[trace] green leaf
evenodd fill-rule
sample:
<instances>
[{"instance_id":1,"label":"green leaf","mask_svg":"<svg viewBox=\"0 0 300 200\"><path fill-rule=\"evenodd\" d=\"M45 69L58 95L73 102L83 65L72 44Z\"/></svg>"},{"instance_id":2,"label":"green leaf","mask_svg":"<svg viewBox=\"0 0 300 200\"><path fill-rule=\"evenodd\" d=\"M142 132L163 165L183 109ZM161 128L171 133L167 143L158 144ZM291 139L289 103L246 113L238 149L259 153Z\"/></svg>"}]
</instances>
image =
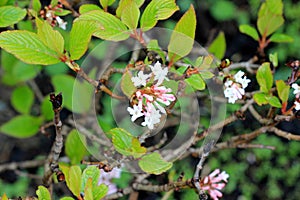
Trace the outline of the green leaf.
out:
<instances>
[{"instance_id":1,"label":"green leaf","mask_svg":"<svg viewBox=\"0 0 300 200\"><path fill-rule=\"evenodd\" d=\"M87 181L86 186L84 190L84 199L87 200L94 200L92 190L92 180L90 177Z\"/></svg>"},{"instance_id":2,"label":"green leaf","mask_svg":"<svg viewBox=\"0 0 300 200\"><path fill-rule=\"evenodd\" d=\"M133 93L137 90L133 83L131 79L132 77L131 73L129 72L131 71L128 71L124 73L122 77L121 84L121 88L123 93L129 98L133 95Z\"/></svg>"},{"instance_id":3,"label":"green leaf","mask_svg":"<svg viewBox=\"0 0 300 200\"><path fill-rule=\"evenodd\" d=\"M12 104L15 109L22 114L29 114L34 101L34 94L31 89L27 86L20 86L15 89L12 94L11 101Z\"/></svg>"},{"instance_id":4,"label":"green leaf","mask_svg":"<svg viewBox=\"0 0 300 200\"><path fill-rule=\"evenodd\" d=\"M41 5L40 0L32 0L32 9L37 12L39 12L41 9Z\"/></svg>"},{"instance_id":5,"label":"green leaf","mask_svg":"<svg viewBox=\"0 0 300 200\"><path fill-rule=\"evenodd\" d=\"M106 184L102 184L99 186L93 187L93 198L96 199L101 199L107 194L109 189L108 186L104 185Z\"/></svg>"},{"instance_id":6,"label":"green leaf","mask_svg":"<svg viewBox=\"0 0 300 200\"><path fill-rule=\"evenodd\" d=\"M39 130L40 125L42 124L42 120L39 118L31 116L25 115L21 115L11 119L11 120L5 123L0 126L0 132L1 132L10 136L12 136L18 138L25 138L30 137L36 134Z\"/></svg>"},{"instance_id":7,"label":"green leaf","mask_svg":"<svg viewBox=\"0 0 300 200\"><path fill-rule=\"evenodd\" d=\"M100 10L102 9L98 6L94 4L84 4L80 6L79 11L80 14L83 14L93 10Z\"/></svg>"},{"instance_id":8,"label":"green leaf","mask_svg":"<svg viewBox=\"0 0 300 200\"><path fill-rule=\"evenodd\" d=\"M57 8L54 12L55 15L58 16L65 16L72 13L70 10L66 10L61 8Z\"/></svg>"},{"instance_id":9,"label":"green leaf","mask_svg":"<svg viewBox=\"0 0 300 200\"><path fill-rule=\"evenodd\" d=\"M18 22L23 19L26 15L26 10L18 7L12 6L2 6L4 7L0 7L0 27L6 27L14 24Z\"/></svg>"},{"instance_id":10,"label":"green leaf","mask_svg":"<svg viewBox=\"0 0 300 200\"><path fill-rule=\"evenodd\" d=\"M164 160L163 159L159 153L155 152L144 156L140 159L138 164L142 170L148 173L158 175L164 172L165 172L172 167L172 163Z\"/></svg>"},{"instance_id":11,"label":"green leaf","mask_svg":"<svg viewBox=\"0 0 300 200\"><path fill-rule=\"evenodd\" d=\"M64 163L59 163L59 168L63 173L64 174L66 183L68 187L70 187L70 183L69 174L70 167L68 166Z\"/></svg>"},{"instance_id":12,"label":"green leaf","mask_svg":"<svg viewBox=\"0 0 300 200\"><path fill-rule=\"evenodd\" d=\"M93 180L91 184L92 187L93 185L93 187L98 185L98 181L100 176L100 172L99 168L96 167L98 166L88 166L83 172L82 176L81 187L82 192L86 186L88 179L92 179Z\"/></svg>"},{"instance_id":13,"label":"green leaf","mask_svg":"<svg viewBox=\"0 0 300 200\"><path fill-rule=\"evenodd\" d=\"M157 0L152 0L147 6L144 11L140 20L140 26L141 28L144 32L154 27L158 21L159 20L163 20L168 18L173 15L173 13L180 9L178 8L177 4L176 6L175 0L163 0L165 1Z\"/></svg>"},{"instance_id":14,"label":"green leaf","mask_svg":"<svg viewBox=\"0 0 300 200\"><path fill-rule=\"evenodd\" d=\"M254 101L259 105L262 106L260 105L268 104L267 95L264 93L255 93L253 97Z\"/></svg>"},{"instance_id":15,"label":"green leaf","mask_svg":"<svg viewBox=\"0 0 300 200\"><path fill-rule=\"evenodd\" d=\"M122 154L126 156L133 156L134 158L138 158L142 156L142 155L146 153L146 148L141 146L141 145L137 138L136 138L130 134L130 133L123 129L119 128L114 128L109 131L110 134L112 134L112 142L117 151Z\"/></svg>"},{"instance_id":16,"label":"green leaf","mask_svg":"<svg viewBox=\"0 0 300 200\"><path fill-rule=\"evenodd\" d=\"M60 198L60 200L75 200L71 197L62 197L64 198Z\"/></svg>"},{"instance_id":17,"label":"green leaf","mask_svg":"<svg viewBox=\"0 0 300 200\"><path fill-rule=\"evenodd\" d=\"M259 31L261 35L266 37L273 33L274 32L284 23L284 19L282 15L283 5L282 1L280 0L267 0L266 2L262 4L261 8L260 8L257 22L257 26Z\"/></svg>"},{"instance_id":18,"label":"green leaf","mask_svg":"<svg viewBox=\"0 0 300 200\"><path fill-rule=\"evenodd\" d=\"M192 86L194 89L199 90L204 90L205 88L205 83L201 76L198 74L192 74L194 75L190 75L192 76L186 79L185 78L185 82Z\"/></svg>"},{"instance_id":19,"label":"green leaf","mask_svg":"<svg viewBox=\"0 0 300 200\"><path fill-rule=\"evenodd\" d=\"M253 38L253 39L257 41L259 40L259 36L256 29L253 27L249 25L245 24L244 25L240 25L239 28L240 32L245 34Z\"/></svg>"},{"instance_id":20,"label":"green leaf","mask_svg":"<svg viewBox=\"0 0 300 200\"><path fill-rule=\"evenodd\" d=\"M60 74L52 77L52 82L56 92L62 92L63 97L64 101L63 106L72 111L76 113L85 113L89 111L92 101L92 97L94 89L93 87L86 82L81 82L78 80L75 81L74 77L68 75Z\"/></svg>"},{"instance_id":21,"label":"green leaf","mask_svg":"<svg viewBox=\"0 0 300 200\"><path fill-rule=\"evenodd\" d=\"M273 96L268 99L270 105L274 107L281 108L282 106L279 100L276 96Z\"/></svg>"},{"instance_id":22,"label":"green leaf","mask_svg":"<svg viewBox=\"0 0 300 200\"><path fill-rule=\"evenodd\" d=\"M187 12L183 15L176 25L171 37L168 47L168 54L171 63L174 63L181 58L187 55L191 50L193 46L195 34L196 26L196 17L194 8L191 4L191 6Z\"/></svg>"},{"instance_id":23,"label":"green leaf","mask_svg":"<svg viewBox=\"0 0 300 200\"><path fill-rule=\"evenodd\" d=\"M213 73L207 70L203 71L200 71L200 74L203 79L210 79L215 76Z\"/></svg>"},{"instance_id":24,"label":"green leaf","mask_svg":"<svg viewBox=\"0 0 300 200\"><path fill-rule=\"evenodd\" d=\"M69 179L70 185L68 186L72 193L77 197L81 196L80 195L81 183L81 170L79 166L71 166L69 170Z\"/></svg>"},{"instance_id":25,"label":"green leaf","mask_svg":"<svg viewBox=\"0 0 300 200\"><path fill-rule=\"evenodd\" d=\"M1 0L0 2L0 6L4 6L7 5L8 1L9 0ZM5 193L4 194L6 197Z\"/></svg>"},{"instance_id":26,"label":"green leaf","mask_svg":"<svg viewBox=\"0 0 300 200\"><path fill-rule=\"evenodd\" d=\"M125 24L126 24L129 29L133 30L137 28L138 22L140 16L140 12L139 8L134 1L132 1L124 7L124 10L121 15L121 21Z\"/></svg>"},{"instance_id":27,"label":"green leaf","mask_svg":"<svg viewBox=\"0 0 300 200\"><path fill-rule=\"evenodd\" d=\"M269 54L269 59L271 63L272 63L274 67L277 67L278 65L278 56L277 52L273 54Z\"/></svg>"},{"instance_id":28,"label":"green leaf","mask_svg":"<svg viewBox=\"0 0 300 200\"><path fill-rule=\"evenodd\" d=\"M224 34L225 33L221 31L215 39L211 44L208 49L209 52L215 55L218 59L222 59L224 57L226 49L226 42Z\"/></svg>"},{"instance_id":29,"label":"green leaf","mask_svg":"<svg viewBox=\"0 0 300 200\"><path fill-rule=\"evenodd\" d=\"M259 68L256 75L256 78L260 86L260 90L265 93L269 93L270 89L272 88L273 82L273 76L270 67L270 63L266 62L259 67Z\"/></svg>"},{"instance_id":30,"label":"green leaf","mask_svg":"<svg viewBox=\"0 0 300 200\"><path fill-rule=\"evenodd\" d=\"M234 19L234 18L236 15L238 9L234 3L234 2L226 0L217 0L219 1L214 1L214 2L213 6L210 6L210 12L213 17L218 21L224 21Z\"/></svg>"},{"instance_id":31,"label":"green leaf","mask_svg":"<svg viewBox=\"0 0 300 200\"><path fill-rule=\"evenodd\" d=\"M43 21L38 18L36 18L37 32L37 33L39 37L47 47L56 52L57 52L58 55L62 55L64 50L64 40L62 36L58 31L54 30L53 29L47 21Z\"/></svg>"},{"instance_id":32,"label":"green leaf","mask_svg":"<svg viewBox=\"0 0 300 200\"><path fill-rule=\"evenodd\" d=\"M3 200L9 200L6 194L4 193L1 198Z\"/></svg>"},{"instance_id":33,"label":"green leaf","mask_svg":"<svg viewBox=\"0 0 300 200\"><path fill-rule=\"evenodd\" d=\"M85 137L82 136L77 130L73 129L68 135L66 140L65 147L65 151L66 155L70 158L71 162L71 164L79 164L81 160L82 160L86 153L86 147L85 149L86 143Z\"/></svg>"},{"instance_id":34,"label":"green leaf","mask_svg":"<svg viewBox=\"0 0 300 200\"><path fill-rule=\"evenodd\" d=\"M111 5L116 1L114 0L100 0L100 3L103 8L106 8Z\"/></svg>"},{"instance_id":35,"label":"green leaf","mask_svg":"<svg viewBox=\"0 0 300 200\"><path fill-rule=\"evenodd\" d=\"M38 64L45 65L54 64L60 62L58 54L44 44L37 34L27 31L15 30L17 31L5 31L0 34L0 47L12 54L22 61L29 64Z\"/></svg>"},{"instance_id":36,"label":"green leaf","mask_svg":"<svg viewBox=\"0 0 300 200\"><path fill-rule=\"evenodd\" d=\"M282 103L287 102L289 95L290 90L290 86L286 84L283 80L277 80L276 82L276 86L278 95L282 102Z\"/></svg>"},{"instance_id":37,"label":"green leaf","mask_svg":"<svg viewBox=\"0 0 300 200\"><path fill-rule=\"evenodd\" d=\"M283 43L288 42L292 42L294 41L293 38L285 34L278 33L274 33L274 35L273 33L269 40L272 42Z\"/></svg>"},{"instance_id":38,"label":"green leaf","mask_svg":"<svg viewBox=\"0 0 300 200\"><path fill-rule=\"evenodd\" d=\"M135 2L138 7L140 7L144 2L144 0L120 0L119 3L118 7L116 11L116 16L119 18L121 18L121 16L127 5L131 3L131 2Z\"/></svg>"},{"instance_id":39,"label":"green leaf","mask_svg":"<svg viewBox=\"0 0 300 200\"><path fill-rule=\"evenodd\" d=\"M49 96L46 96L41 104L41 108L40 109L43 116L46 121L50 121L50 120L54 119L54 113L52 107L52 105L49 99Z\"/></svg>"},{"instance_id":40,"label":"green leaf","mask_svg":"<svg viewBox=\"0 0 300 200\"><path fill-rule=\"evenodd\" d=\"M69 46L71 59L76 60L80 59L87 50L88 49L88 45L91 39L92 35L97 29L94 22L92 21L80 21L76 20L73 24L72 28L70 32L70 41Z\"/></svg>"},{"instance_id":41,"label":"green leaf","mask_svg":"<svg viewBox=\"0 0 300 200\"><path fill-rule=\"evenodd\" d=\"M37 195L39 200L51 200L51 196L48 190L48 189L43 186L38 186L38 190L36 192Z\"/></svg>"},{"instance_id":42,"label":"green leaf","mask_svg":"<svg viewBox=\"0 0 300 200\"><path fill-rule=\"evenodd\" d=\"M97 28L93 35L96 37L107 40L116 41L124 40L128 38L130 35L127 28L125 24L121 22L118 18L111 14L103 11L98 10L95 10L85 13L76 20L91 21L96 24L95 25L96 29Z\"/></svg>"}]
</instances>

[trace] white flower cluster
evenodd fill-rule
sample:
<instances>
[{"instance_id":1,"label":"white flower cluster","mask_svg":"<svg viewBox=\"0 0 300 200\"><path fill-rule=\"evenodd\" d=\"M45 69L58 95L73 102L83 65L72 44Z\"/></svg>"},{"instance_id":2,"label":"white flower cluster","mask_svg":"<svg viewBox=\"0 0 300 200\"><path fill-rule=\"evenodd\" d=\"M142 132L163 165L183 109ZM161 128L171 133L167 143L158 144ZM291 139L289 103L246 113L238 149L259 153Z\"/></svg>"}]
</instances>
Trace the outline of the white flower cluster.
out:
<instances>
[{"instance_id":1,"label":"white flower cluster","mask_svg":"<svg viewBox=\"0 0 300 200\"><path fill-rule=\"evenodd\" d=\"M130 78L136 87L144 86L143 88L139 89L135 92L135 97L138 102L132 106L134 107L128 107L127 110L131 116L131 121L135 121L138 118L144 116L144 122L140 125L146 126L150 129L153 129L155 124L160 123L161 113L166 115L166 111L163 105L166 106L170 105L176 99L174 95L170 93L172 90L161 85L164 80L170 80L166 77L169 69L166 67L162 69L161 63L157 62L153 66L151 65L149 66L152 72L149 74L145 74L141 70L136 77ZM157 83L150 85L152 86L147 86L148 83L153 80Z\"/></svg>"},{"instance_id":2,"label":"white flower cluster","mask_svg":"<svg viewBox=\"0 0 300 200\"><path fill-rule=\"evenodd\" d=\"M53 26L55 26L57 24L59 28L64 29L62 30L66 30L66 28L67 22L66 22L61 18L60 17L55 15L53 10L48 10L46 13L46 20Z\"/></svg>"},{"instance_id":3,"label":"white flower cluster","mask_svg":"<svg viewBox=\"0 0 300 200\"><path fill-rule=\"evenodd\" d=\"M233 79L227 79L225 83L224 84L225 88L224 93L225 97L228 98L228 102L233 104L236 100L241 99L242 99L242 97L245 93L245 89L251 81L251 80L246 77L244 72L243 71L239 71L234 75Z\"/></svg>"},{"instance_id":4,"label":"white flower cluster","mask_svg":"<svg viewBox=\"0 0 300 200\"><path fill-rule=\"evenodd\" d=\"M297 83L293 83L292 86L292 87L294 90L293 94L295 94L297 100L298 99L299 101L300 93L300 87ZM294 103L295 107L295 110L300 110L300 102L296 100Z\"/></svg>"}]
</instances>

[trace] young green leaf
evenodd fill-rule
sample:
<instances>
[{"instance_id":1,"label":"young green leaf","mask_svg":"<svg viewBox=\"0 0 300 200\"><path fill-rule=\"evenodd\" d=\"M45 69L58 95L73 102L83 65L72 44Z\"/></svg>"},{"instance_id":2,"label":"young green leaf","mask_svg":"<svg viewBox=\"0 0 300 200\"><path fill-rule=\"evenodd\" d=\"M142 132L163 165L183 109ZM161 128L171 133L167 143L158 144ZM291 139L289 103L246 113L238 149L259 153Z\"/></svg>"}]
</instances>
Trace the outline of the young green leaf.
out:
<instances>
[{"instance_id":1,"label":"young green leaf","mask_svg":"<svg viewBox=\"0 0 300 200\"><path fill-rule=\"evenodd\" d=\"M44 65L55 64L60 62L58 54L47 46L42 41L37 34L27 31L18 30L14 31L5 31L0 34L0 47L12 54L22 61L29 64L39 64Z\"/></svg>"},{"instance_id":2,"label":"young green leaf","mask_svg":"<svg viewBox=\"0 0 300 200\"><path fill-rule=\"evenodd\" d=\"M129 98L133 95L133 93L137 90L133 83L131 79L132 77L131 73L128 71L124 73L122 77L121 84L121 88L123 93Z\"/></svg>"},{"instance_id":3,"label":"young green leaf","mask_svg":"<svg viewBox=\"0 0 300 200\"><path fill-rule=\"evenodd\" d=\"M80 134L77 130L73 129L68 135L66 141L65 147L65 151L66 155L70 158L71 162L71 164L79 164L80 162L86 154L86 147L85 149L86 142L85 137L81 135Z\"/></svg>"},{"instance_id":4,"label":"young green leaf","mask_svg":"<svg viewBox=\"0 0 300 200\"><path fill-rule=\"evenodd\" d=\"M155 152L144 156L140 159L138 163L141 169L146 172L152 174L158 175L164 172L165 172L172 167L172 163L164 160L159 153Z\"/></svg>"},{"instance_id":5,"label":"young green leaf","mask_svg":"<svg viewBox=\"0 0 300 200\"><path fill-rule=\"evenodd\" d=\"M51 196L48 190L48 189L43 186L38 186L38 190L36 192L37 195L39 200L51 200Z\"/></svg>"},{"instance_id":6,"label":"young green leaf","mask_svg":"<svg viewBox=\"0 0 300 200\"><path fill-rule=\"evenodd\" d=\"M127 5L131 3L131 2L135 2L138 7L139 8L144 2L144 0L120 0L119 3L118 7L116 11L116 16L119 18L121 18L121 16Z\"/></svg>"},{"instance_id":7,"label":"young green leaf","mask_svg":"<svg viewBox=\"0 0 300 200\"><path fill-rule=\"evenodd\" d=\"M4 193L1 198L3 200L9 200L6 194Z\"/></svg>"},{"instance_id":8,"label":"young green leaf","mask_svg":"<svg viewBox=\"0 0 300 200\"><path fill-rule=\"evenodd\" d=\"M256 29L253 27L249 25L245 24L244 25L240 25L239 28L240 32L245 34L253 38L253 39L257 41L259 40L259 36Z\"/></svg>"},{"instance_id":9,"label":"young green leaf","mask_svg":"<svg viewBox=\"0 0 300 200\"><path fill-rule=\"evenodd\" d=\"M269 59L271 63L272 63L274 67L278 67L278 56L277 52L273 54L269 54Z\"/></svg>"},{"instance_id":10,"label":"young green leaf","mask_svg":"<svg viewBox=\"0 0 300 200\"><path fill-rule=\"evenodd\" d=\"M93 35L102 39L114 41L126 40L130 35L127 28L125 24L121 22L118 18L111 14L103 11L98 10L95 10L85 13L78 18L77 20L90 21L94 23L97 29L96 30Z\"/></svg>"},{"instance_id":11,"label":"young green leaf","mask_svg":"<svg viewBox=\"0 0 300 200\"><path fill-rule=\"evenodd\" d=\"M94 200L92 191L93 187L92 184L92 180L93 179L89 178L86 183L85 185L84 192L84 199L87 200Z\"/></svg>"},{"instance_id":12,"label":"young green leaf","mask_svg":"<svg viewBox=\"0 0 300 200\"><path fill-rule=\"evenodd\" d=\"M40 0L32 0L32 9L37 12L39 12L41 9L41 4Z\"/></svg>"},{"instance_id":13,"label":"young green leaf","mask_svg":"<svg viewBox=\"0 0 300 200\"><path fill-rule=\"evenodd\" d=\"M254 101L259 105L262 106L260 105L268 104L267 95L268 94L262 93L255 93L253 97Z\"/></svg>"},{"instance_id":14,"label":"young green leaf","mask_svg":"<svg viewBox=\"0 0 300 200\"><path fill-rule=\"evenodd\" d=\"M211 44L208 49L209 52L215 55L218 59L222 59L224 57L226 49L226 42L224 32L221 31L215 39Z\"/></svg>"},{"instance_id":15,"label":"young green leaf","mask_svg":"<svg viewBox=\"0 0 300 200\"><path fill-rule=\"evenodd\" d=\"M196 17L194 8L191 4L191 6L187 12L183 15L176 25L171 37L168 47L168 54L171 63L174 63L181 58L187 55L191 50L193 46L195 34L196 26Z\"/></svg>"},{"instance_id":16,"label":"young green leaf","mask_svg":"<svg viewBox=\"0 0 300 200\"><path fill-rule=\"evenodd\" d=\"M89 178L90 179L92 180L91 185L93 187L99 186L98 185L99 178L100 176L100 172L99 168L96 167L98 166L88 166L83 172L81 180L81 190L83 191L87 184Z\"/></svg>"},{"instance_id":17,"label":"young green leaf","mask_svg":"<svg viewBox=\"0 0 300 200\"><path fill-rule=\"evenodd\" d=\"M5 123L0 126L0 132L1 132L10 136L12 136L18 138L25 138L30 137L34 135L38 132L39 128L42 123L42 122L41 118L25 115L21 115L11 119L11 120Z\"/></svg>"},{"instance_id":18,"label":"young green leaf","mask_svg":"<svg viewBox=\"0 0 300 200\"><path fill-rule=\"evenodd\" d=\"M94 4L84 4L80 6L79 11L80 14L83 14L93 10L102 10L100 7Z\"/></svg>"},{"instance_id":19,"label":"young green leaf","mask_svg":"<svg viewBox=\"0 0 300 200\"><path fill-rule=\"evenodd\" d=\"M6 27L14 24L18 22L23 19L26 15L26 10L18 7L12 6L2 6L4 7L0 7L0 27Z\"/></svg>"},{"instance_id":20,"label":"young green leaf","mask_svg":"<svg viewBox=\"0 0 300 200\"><path fill-rule=\"evenodd\" d=\"M194 75L190 75L192 76L186 79L185 78L185 82L191 85L194 89L199 90L204 90L205 88L205 83L201 76L198 74L192 74Z\"/></svg>"},{"instance_id":21,"label":"young green leaf","mask_svg":"<svg viewBox=\"0 0 300 200\"><path fill-rule=\"evenodd\" d=\"M134 158L138 158L142 156L142 155L146 153L146 148L141 146L141 145L137 138L136 138L130 134L130 133L123 129L119 128L114 128L109 131L110 134L112 134L112 141L114 146L118 152L126 156L133 156Z\"/></svg>"},{"instance_id":22,"label":"young green leaf","mask_svg":"<svg viewBox=\"0 0 300 200\"><path fill-rule=\"evenodd\" d=\"M68 166L64 163L59 163L59 168L63 173L65 177L66 184L69 188L70 187L70 183L69 174L70 167Z\"/></svg>"},{"instance_id":23,"label":"young green leaf","mask_svg":"<svg viewBox=\"0 0 300 200\"><path fill-rule=\"evenodd\" d=\"M93 198L96 199L101 199L107 194L109 187L104 184L102 184L96 187L93 187Z\"/></svg>"},{"instance_id":24,"label":"young green leaf","mask_svg":"<svg viewBox=\"0 0 300 200\"><path fill-rule=\"evenodd\" d=\"M273 33L269 40L272 42L283 43L288 42L292 42L294 41L293 38L285 34L278 33L274 33L274 35Z\"/></svg>"},{"instance_id":25,"label":"young green leaf","mask_svg":"<svg viewBox=\"0 0 300 200\"><path fill-rule=\"evenodd\" d=\"M270 105L274 107L281 108L282 106L279 100L276 96L273 96L268 99Z\"/></svg>"},{"instance_id":26,"label":"young green leaf","mask_svg":"<svg viewBox=\"0 0 300 200\"><path fill-rule=\"evenodd\" d=\"M13 91L11 99L11 102L14 108L19 112L23 114L30 114L31 107L34 101L34 94L31 89L27 86L22 86L18 87Z\"/></svg>"},{"instance_id":27,"label":"young green leaf","mask_svg":"<svg viewBox=\"0 0 300 200\"><path fill-rule=\"evenodd\" d=\"M264 3L263 3L259 11L257 23L258 30L261 35L266 37L273 33L274 32L284 23L284 19L282 15L283 5L282 1L280 0L268 0Z\"/></svg>"},{"instance_id":28,"label":"young green leaf","mask_svg":"<svg viewBox=\"0 0 300 200\"><path fill-rule=\"evenodd\" d=\"M215 76L213 73L207 70L203 71L200 71L200 74L203 79L210 79Z\"/></svg>"},{"instance_id":29,"label":"young green leaf","mask_svg":"<svg viewBox=\"0 0 300 200\"><path fill-rule=\"evenodd\" d=\"M91 39L92 35L97 29L95 22L91 21L77 20L75 20L73 24L72 28L70 32L70 40L69 47L71 59L76 60L80 59L86 51L88 49L88 45Z\"/></svg>"},{"instance_id":30,"label":"young green leaf","mask_svg":"<svg viewBox=\"0 0 300 200\"><path fill-rule=\"evenodd\" d=\"M81 196L80 195L81 183L81 172L82 174L80 167L78 166L71 166L69 170L69 179L70 185L68 186L72 193L77 197Z\"/></svg>"},{"instance_id":31,"label":"young green leaf","mask_svg":"<svg viewBox=\"0 0 300 200\"><path fill-rule=\"evenodd\" d=\"M130 3L125 6L123 11L121 15L121 21L131 30L133 30L137 28L138 22L140 16L140 12L139 8L134 1L131 1Z\"/></svg>"},{"instance_id":32,"label":"young green leaf","mask_svg":"<svg viewBox=\"0 0 300 200\"><path fill-rule=\"evenodd\" d=\"M100 0L100 3L103 8L106 8L111 5L116 1L114 0Z\"/></svg>"},{"instance_id":33,"label":"young green leaf","mask_svg":"<svg viewBox=\"0 0 300 200\"><path fill-rule=\"evenodd\" d=\"M47 21L43 21L38 18L36 18L37 32L38 37L42 40L44 44L52 50L56 52L58 55L62 55L64 50L64 40L62 36L58 31L54 30L53 29L49 23Z\"/></svg>"},{"instance_id":34,"label":"young green leaf","mask_svg":"<svg viewBox=\"0 0 300 200\"><path fill-rule=\"evenodd\" d=\"M276 86L278 95L282 102L282 103L287 102L289 95L290 90L290 86L286 84L283 80L277 80L276 82Z\"/></svg>"},{"instance_id":35,"label":"young green leaf","mask_svg":"<svg viewBox=\"0 0 300 200\"><path fill-rule=\"evenodd\" d=\"M180 9L178 8L177 4L176 6L175 0L152 0L147 6L144 11L140 20L140 26L143 31L146 31L154 27L158 21L159 20L163 20L168 18L173 15L173 13Z\"/></svg>"},{"instance_id":36,"label":"young green leaf","mask_svg":"<svg viewBox=\"0 0 300 200\"><path fill-rule=\"evenodd\" d=\"M258 82L260 86L260 90L265 93L269 93L270 89L272 88L273 82L273 76L270 67L270 63L266 62L265 61L259 68L256 75L257 82Z\"/></svg>"}]
</instances>

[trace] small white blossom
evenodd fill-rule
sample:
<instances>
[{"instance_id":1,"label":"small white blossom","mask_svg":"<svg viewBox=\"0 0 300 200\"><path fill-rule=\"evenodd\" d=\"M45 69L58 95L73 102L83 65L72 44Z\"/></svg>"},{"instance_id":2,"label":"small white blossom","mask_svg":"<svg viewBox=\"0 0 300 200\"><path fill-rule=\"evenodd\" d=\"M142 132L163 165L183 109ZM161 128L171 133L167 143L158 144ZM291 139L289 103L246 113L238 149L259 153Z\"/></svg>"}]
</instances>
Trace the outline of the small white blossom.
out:
<instances>
[{"instance_id":1,"label":"small white blossom","mask_svg":"<svg viewBox=\"0 0 300 200\"><path fill-rule=\"evenodd\" d=\"M234 76L235 81L241 84L244 89L246 88L251 81L250 79L247 79L247 77L243 75L246 74L242 71L238 71Z\"/></svg>"},{"instance_id":2,"label":"small white blossom","mask_svg":"<svg viewBox=\"0 0 300 200\"><path fill-rule=\"evenodd\" d=\"M140 106L136 105L133 105L133 108L129 107L128 106L127 111L131 114L129 115L133 115L131 117L131 121L133 122L138 118L144 115Z\"/></svg>"},{"instance_id":3,"label":"small white blossom","mask_svg":"<svg viewBox=\"0 0 300 200\"><path fill-rule=\"evenodd\" d=\"M134 84L134 86L136 86L137 87L143 85L141 86L145 86L148 78L151 76L147 74L145 74L142 72L144 71L140 71L136 77L132 77L131 79Z\"/></svg>"},{"instance_id":4,"label":"small white blossom","mask_svg":"<svg viewBox=\"0 0 300 200\"><path fill-rule=\"evenodd\" d=\"M145 120L146 121L142 122L142 126L148 126L149 129L153 129L155 124L159 123L160 121L161 115L158 110L156 110L152 103L148 103L147 108L146 107L147 112L145 114Z\"/></svg>"},{"instance_id":5,"label":"small white blossom","mask_svg":"<svg viewBox=\"0 0 300 200\"><path fill-rule=\"evenodd\" d=\"M234 79L238 82L240 82L240 81L244 75L245 73L244 72L240 70L241 71L239 71L234 75Z\"/></svg>"},{"instance_id":6,"label":"small white blossom","mask_svg":"<svg viewBox=\"0 0 300 200\"><path fill-rule=\"evenodd\" d=\"M163 68L162 69L161 63L157 62L152 67L150 64L150 67L155 77L154 76L154 80L158 80L157 81L156 85L160 85L164 80L170 80L167 77L168 72L168 68L167 67Z\"/></svg>"},{"instance_id":7,"label":"small white blossom","mask_svg":"<svg viewBox=\"0 0 300 200\"><path fill-rule=\"evenodd\" d=\"M57 22L59 27L64 30L66 30L66 28L67 22L66 22L58 16L55 18Z\"/></svg>"},{"instance_id":8,"label":"small white blossom","mask_svg":"<svg viewBox=\"0 0 300 200\"><path fill-rule=\"evenodd\" d=\"M297 95L298 94L300 93L300 87L297 83L293 83L292 86L292 87L294 90L293 94Z\"/></svg>"},{"instance_id":9,"label":"small white blossom","mask_svg":"<svg viewBox=\"0 0 300 200\"><path fill-rule=\"evenodd\" d=\"M300 110L300 102L295 101L294 103L295 105L295 110Z\"/></svg>"}]
</instances>

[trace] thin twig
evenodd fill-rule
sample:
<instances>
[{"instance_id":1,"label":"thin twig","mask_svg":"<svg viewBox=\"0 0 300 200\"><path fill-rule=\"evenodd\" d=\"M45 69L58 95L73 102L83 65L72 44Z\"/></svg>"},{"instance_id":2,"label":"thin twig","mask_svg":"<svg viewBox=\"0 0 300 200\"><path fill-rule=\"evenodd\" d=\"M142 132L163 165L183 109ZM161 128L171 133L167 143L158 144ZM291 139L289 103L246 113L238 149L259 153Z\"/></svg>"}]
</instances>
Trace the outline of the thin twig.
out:
<instances>
[{"instance_id":1,"label":"thin twig","mask_svg":"<svg viewBox=\"0 0 300 200\"><path fill-rule=\"evenodd\" d=\"M2 172L6 170L12 170L28 168L33 168L41 166L44 164L45 160L28 160L30 161L14 162L3 164L0 165L0 172Z\"/></svg>"},{"instance_id":2,"label":"thin twig","mask_svg":"<svg viewBox=\"0 0 300 200\"><path fill-rule=\"evenodd\" d=\"M289 140L293 140L300 141L300 135L296 135L289 132L284 131L275 127L271 127L267 130L273 132L277 135L281 137L285 138Z\"/></svg>"}]
</instances>

